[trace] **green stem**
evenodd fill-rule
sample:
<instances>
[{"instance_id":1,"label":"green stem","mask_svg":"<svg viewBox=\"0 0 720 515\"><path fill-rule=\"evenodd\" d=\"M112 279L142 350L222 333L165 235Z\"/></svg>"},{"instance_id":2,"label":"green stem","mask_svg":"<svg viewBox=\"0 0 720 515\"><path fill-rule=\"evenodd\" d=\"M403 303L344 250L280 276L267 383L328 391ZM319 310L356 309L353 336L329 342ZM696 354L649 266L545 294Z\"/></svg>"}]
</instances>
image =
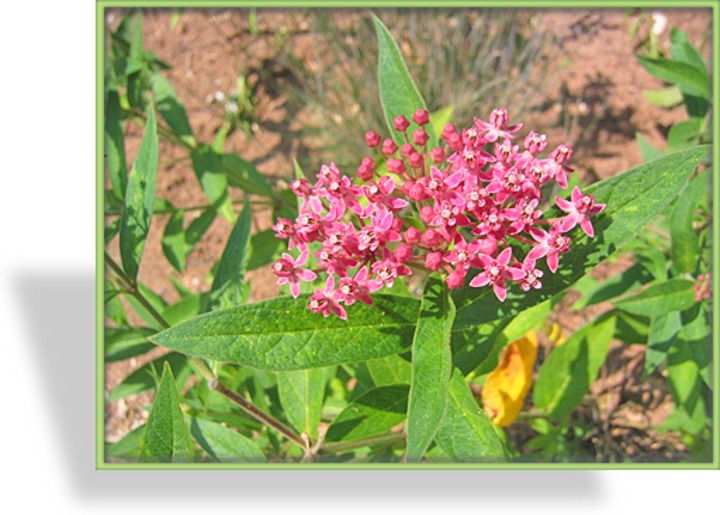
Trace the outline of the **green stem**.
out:
<instances>
[{"instance_id":1,"label":"green stem","mask_svg":"<svg viewBox=\"0 0 720 515\"><path fill-rule=\"evenodd\" d=\"M302 437L270 415L264 412L242 396L234 392L215 379L208 382L209 387L217 391L236 404L254 418L266 425L274 429L281 434L304 449L308 449L308 443Z\"/></svg>"},{"instance_id":2,"label":"green stem","mask_svg":"<svg viewBox=\"0 0 720 515\"><path fill-rule=\"evenodd\" d=\"M239 406L247 413L262 423L274 429L290 440L302 447L307 453L309 448L309 442L270 415L264 412L242 396L230 390L222 384L202 360L191 356L187 356L196 367L206 380L210 389L214 389ZM135 281L129 278L111 256L106 251L105 261L119 279L123 288L137 299L159 323L165 329L171 327L161 314L156 311L139 290Z\"/></svg>"},{"instance_id":3,"label":"green stem","mask_svg":"<svg viewBox=\"0 0 720 515\"><path fill-rule=\"evenodd\" d=\"M373 436L345 442L340 442L324 443L319 450L319 454L336 454L367 446L386 445L391 445L405 441L405 436L401 433L386 433L379 435Z\"/></svg>"}]
</instances>

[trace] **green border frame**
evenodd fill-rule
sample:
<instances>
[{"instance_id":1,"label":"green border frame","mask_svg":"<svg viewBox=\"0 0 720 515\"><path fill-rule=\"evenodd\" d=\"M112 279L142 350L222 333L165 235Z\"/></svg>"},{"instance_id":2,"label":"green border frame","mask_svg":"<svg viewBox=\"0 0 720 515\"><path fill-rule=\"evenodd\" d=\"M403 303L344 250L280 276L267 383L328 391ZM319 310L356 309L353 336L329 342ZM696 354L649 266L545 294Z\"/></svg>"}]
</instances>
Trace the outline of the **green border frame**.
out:
<instances>
[{"instance_id":1,"label":"green border frame","mask_svg":"<svg viewBox=\"0 0 720 515\"><path fill-rule=\"evenodd\" d=\"M541 463L471 464L464 463L396 464L345 464L316 463L230 464L213 463L205 464L172 464L106 463L104 451L104 292L103 283L105 277L103 255L104 233L104 129L104 14L106 8L189 7L216 8L233 7L237 8L250 7L272 8L277 7L346 7L439 7L437 1L423 0L394 0L390 2L360 0L348 1L339 6L336 0L312 0L304 2L281 0L250 1L246 0L96 0L96 260L96 470L351 470L715 470L720 469L720 358L720 336L716 330L720 325L720 314L717 308L712 312L713 332L713 438L712 463L636 463L620 464L598 463ZM720 98L720 54L719 50L720 6L716 0L709 0L689 2L636 0L630 7L627 1L617 0L580 1L574 0L536 1L530 0L487 1L455 0L442 4L442 8L461 7L593 8L677 8L681 9L706 8L712 10L713 40L713 103L716 107ZM716 242L720 241L720 224L713 224L713 302L716 307L720 301L720 255L715 248ZM714 169L713 178L713 218L720 218L720 205L717 201L720 182ZM720 148L713 144L713 163L715 169L720 161ZM720 119L713 115L713 128L715 136L720 133Z\"/></svg>"}]
</instances>

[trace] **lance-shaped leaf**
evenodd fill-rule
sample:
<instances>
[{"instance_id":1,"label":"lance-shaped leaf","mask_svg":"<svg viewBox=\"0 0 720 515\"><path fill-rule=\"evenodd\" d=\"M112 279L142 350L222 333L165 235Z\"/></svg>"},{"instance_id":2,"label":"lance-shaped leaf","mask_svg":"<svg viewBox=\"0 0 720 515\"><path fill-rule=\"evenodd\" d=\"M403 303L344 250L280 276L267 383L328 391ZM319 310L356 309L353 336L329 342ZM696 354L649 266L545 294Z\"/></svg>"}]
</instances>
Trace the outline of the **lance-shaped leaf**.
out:
<instances>
[{"instance_id":1,"label":"lance-shaped leaf","mask_svg":"<svg viewBox=\"0 0 720 515\"><path fill-rule=\"evenodd\" d=\"M335 371L334 367L324 368L299 370L282 372L277 372L277 384L279 398L285 414L291 425L297 430L315 440L319 434L317 430L321 419L323 403L325 396L325 387L331 375Z\"/></svg>"},{"instance_id":2,"label":"lance-shaped leaf","mask_svg":"<svg viewBox=\"0 0 720 515\"><path fill-rule=\"evenodd\" d=\"M234 221L234 214L231 200L227 192L228 180L222 169L220 156L214 152L212 148L206 144L200 144L191 154L193 168L200 183L203 191L218 212L229 221Z\"/></svg>"},{"instance_id":3,"label":"lance-shaped leaf","mask_svg":"<svg viewBox=\"0 0 720 515\"><path fill-rule=\"evenodd\" d=\"M681 311L690 307L695 303L695 294L693 290L694 282L687 279L675 278L662 283L655 284L635 295L623 298L613 302L616 307L637 315L654 316L665 314L675 311Z\"/></svg>"},{"instance_id":4,"label":"lance-shaped leaf","mask_svg":"<svg viewBox=\"0 0 720 515\"><path fill-rule=\"evenodd\" d=\"M417 325L413 339L412 354L412 370L408 405L407 426L407 462L419 461L432 442L444 413L447 402L447 391L452 365L450 345L451 332L455 309L445 281L434 274L428 278L423 295Z\"/></svg>"},{"instance_id":5,"label":"lance-shaped leaf","mask_svg":"<svg viewBox=\"0 0 720 515\"><path fill-rule=\"evenodd\" d=\"M666 357L668 352L681 328L681 320L679 312L671 312L666 314L656 316L652 319L647 344L648 345L645 356L644 372L647 377Z\"/></svg>"},{"instance_id":6,"label":"lance-shaped leaf","mask_svg":"<svg viewBox=\"0 0 720 515\"><path fill-rule=\"evenodd\" d=\"M123 199L126 191L128 179L125 149L124 132L122 124L122 112L118 92L115 90L108 90L106 100L105 125L105 147L107 170L113 192L119 201Z\"/></svg>"},{"instance_id":7,"label":"lance-shaped leaf","mask_svg":"<svg viewBox=\"0 0 720 515\"><path fill-rule=\"evenodd\" d=\"M109 400L113 401L152 390L156 385L156 379L159 374L159 370L169 364L174 378L177 378L176 383L183 385L192 372L185 355L173 352L149 362L139 368L134 372L128 376L110 392Z\"/></svg>"},{"instance_id":8,"label":"lance-shaped leaf","mask_svg":"<svg viewBox=\"0 0 720 515\"><path fill-rule=\"evenodd\" d=\"M154 74L151 80L152 90L156 101L158 112L173 131L184 141L191 146L195 146L195 139L187 117L186 111L178 99L175 91L170 82L158 74Z\"/></svg>"},{"instance_id":9,"label":"lance-shaped leaf","mask_svg":"<svg viewBox=\"0 0 720 515\"><path fill-rule=\"evenodd\" d=\"M642 56L636 56L641 65L651 74L669 83L678 84L683 92L687 94L699 96L705 99L710 99L711 84L709 79L704 70L700 70L694 65L672 59L661 58L655 59Z\"/></svg>"},{"instance_id":10,"label":"lance-shaped leaf","mask_svg":"<svg viewBox=\"0 0 720 515\"><path fill-rule=\"evenodd\" d=\"M584 394L588 391L608 353L610 344L615 328L616 316L605 316L588 324L576 332L563 344L554 348L540 369L533 391L533 399L535 406L543 410L553 418L560 419L568 415L581 401Z\"/></svg>"},{"instance_id":11,"label":"lance-shaped leaf","mask_svg":"<svg viewBox=\"0 0 720 515\"><path fill-rule=\"evenodd\" d=\"M220 261L213 283L210 296L211 302L211 309L225 308L244 303L244 277L252 250L250 246L250 237L252 217L251 207L248 199L234 227Z\"/></svg>"},{"instance_id":12,"label":"lance-shaped leaf","mask_svg":"<svg viewBox=\"0 0 720 515\"><path fill-rule=\"evenodd\" d=\"M121 327L117 328L109 327L105 327L104 335L105 362L110 362L124 360L144 353L154 348L154 345L148 341L148 337L156 332L151 329L139 327L135 328L129 327Z\"/></svg>"},{"instance_id":13,"label":"lance-shaped leaf","mask_svg":"<svg viewBox=\"0 0 720 515\"><path fill-rule=\"evenodd\" d=\"M146 462L165 462L188 461L192 458L193 447L192 440L181 409L174 379L170 366L167 362L164 367L162 378L149 415L142 440L140 454L140 460Z\"/></svg>"},{"instance_id":14,"label":"lance-shaped leaf","mask_svg":"<svg viewBox=\"0 0 720 515\"><path fill-rule=\"evenodd\" d=\"M409 389L409 385L390 385L372 389L360 396L347 406L335 419L327 431L326 440L332 442L353 440L385 433L405 420L407 408Z\"/></svg>"},{"instance_id":15,"label":"lance-shaped leaf","mask_svg":"<svg viewBox=\"0 0 720 515\"><path fill-rule=\"evenodd\" d=\"M294 299L286 297L220 310L193 318L153 336L151 340L155 343L189 355L270 370L298 370L373 359L409 351L418 315L419 301L410 298L376 294L374 307L358 302L347 308L348 320L343 320L334 316L326 318L307 310L307 296Z\"/></svg>"},{"instance_id":16,"label":"lance-shaped leaf","mask_svg":"<svg viewBox=\"0 0 720 515\"><path fill-rule=\"evenodd\" d=\"M711 190L709 172L706 171L694 178L678 197L670 218L670 231L672 244L671 251L673 266L679 273L691 273L695 271L698 261L699 242L693 226L693 219L699 203Z\"/></svg>"},{"instance_id":17,"label":"lance-shaped leaf","mask_svg":"<svg viewBox=\"0 0 720 515\"><path fill-rule=\"evenodd\" d=\"M263 463L267 460L261 450L248 438L235 431L220 424L203 419L193 418L190 427L191 434L200 445L215 461L222 462Z\"/></svg>"},{"instance_id":18,"label":"lance-shaped leaf","mask_svg":"<svg viewBox=\"0 0 720 515\"><path fill-rule=\"evenodd\" d=\"M175 212L167 223L163 236L162 241L163 252L170 263L178 272L184 272L187 258L216 218L217 212L211 207L205 211L191 222L187 228L184 227L184 210L180 209Z\"/></svg>"},{"instance_id":19,"label":"lance-shaped leaf","mask_svg":"<svg viewBox=\"0 0 720 515\"><path fill-rule=\"evenodd\" d=\"M396 143L400 146L405 143L404 135L394 130L393 119L399 115L404 115L411 123L407 133L411 133L418 126L412 122L412 115L419 109L427 109L424 101L410 75L399 48L387 28L380 19L373 15L373 19L377 33L379 50L378 63L378 71L379 93L387 125ZM432 124L428 124L423 127L428 134L427 148L437 147L437 137Z\"/></svg>"},{"instance_id":20,"label":"lance-shaped leaf","mask_svg":"<svg viewBox=\"0 0 720 515\"><path fill-rule=\"evenodd\" d=\"M154 109L150 105L145 131L139 151L132 168L128 182L120 224L120 252L124 270L131 279L136 280L145 243L152 219L153 207L155 196L158 161L158 142L157 129Z\"/></svg>"},{"instance_id":21,"label":"lance-shaped leaf","mask_svg":"<svg viewBox=\"0 0 720 515\"><path fill-rule=\"evenodd\" d=\"M592 218L596 236L590 239L578 228L569 233L573 239L569 253L560 256L560 266L554 275L545 268L541 289L524 292L515 285L509 288L506 300L502 302L497 299L490 288L467 288L456 290L453 296L457 307L456 325L455 330L459 330L513 315L546 299L570 286L591 269L625 244L669 204L682 188L697 165L707 152L707 146L679 152L639 166L589 187L585 192L596 197L596 202L607 204L606 210ZM560 212L556 210L548 210L546 217L560 216Z\"/></svg>"},{"instance_id":22,"label":"lance-shaped leaf","mask_svg":"<svg viewBox=\"0 0 720 515\"><path fill-rule=\"evenodd\" d=\"M449 455L454 461L475 462L502 461L505 457L504 447L495 427L476 402L460 370L455 369L451 378L448 391L449 397L447 408L437 433L436 441L443 451Z\"/></svg>"}]
</instances>

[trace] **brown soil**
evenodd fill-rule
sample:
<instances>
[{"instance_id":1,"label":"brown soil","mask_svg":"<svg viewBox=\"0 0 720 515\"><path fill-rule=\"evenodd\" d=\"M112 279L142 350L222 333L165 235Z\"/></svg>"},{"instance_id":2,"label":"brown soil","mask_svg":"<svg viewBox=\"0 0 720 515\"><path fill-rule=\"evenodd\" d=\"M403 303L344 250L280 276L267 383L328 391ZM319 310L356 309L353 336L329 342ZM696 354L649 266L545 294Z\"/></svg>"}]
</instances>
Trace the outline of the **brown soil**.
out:
<instances>
[{"instance_id":1,"label":"brown soil","mask_svg":"<svg viewBox=\"0 0 720 515\"><path fill-rule=\"evenodd\" d=\"M153 9L142 12L144 46L173 67L165 73L185 108L198 141L211 142L223 116L223 106L212 100L216 92L232 93L238 74L245 73L256 87L258 119L251 137L238 130L228 140L225 148L254 163L263 174L284 179L292 174L292 158L308 146L299 131L310 116L308 109L297 110L288 102L292 76L278 64L277 54L290 51L303 60L315 44L302 11L259 10L257 15L259 35L250 34L247 10L185 10L171 29L172 10ZM648 74L633 56L641 37L630 38L628 30L638 16L625 10L542 10L542 28L555 38L545 49L550 60L549 73L538 79L539 102L525 118L526 127L543 127L551 144L566 141L575 148L572 164L587 182L606 178L643 162L634 137L638 131L657 146L662 146L668 126L685 118L682 109L664 110L649 103L642 94L645 89L662 87L662 83ZM585 414L596 422L597 430L588 440L597 460L614 461L626 456L634 460L661 461L680 459L686 451L676 434L659 434L651 428L662 421L672 404L662 381L642 381L642 347L617 343L591 392L593 411ZM219 216L189 257L185 274L173 271L161 251L162 231L170 215L159 215L154 219L143 258L139 279L171 303L178 295L167 278L173 274L194 291L208 291L206 277L223 250L232 225ZM157 194L179 208L207 204L184 150L161 140L161 173L158 178ZM147 416L142 408L150 399L146 395L107 404L106 441L115 442ZM695 45L711 40L711 11L697 10L662 10L669 23L659 38L666 48L670 26L684 30ZM278 290L268 268L251 272L252 302L277 295ZM557 311L556 318L568 333L607 307L602 306L581 312ZM141 359L106 366L106 387L108 391L145 360ZM132 162L139 146L141 130L130 124L126 142L128 163ZM593 271L596 277L610 277L626 266L622 261ZM256 212L254 223L258 231L271 225L270 212ZM534 433L525 426L510 434L518 445ZM119 20L118 11L107 11L107 25L114 28ZM280 31L290 33L289 43L279 46L275 38ZM117 240L110 245L111 254L117 255ZM569 308L571 297L562 307Z\"/></svg>"}]
</instances>

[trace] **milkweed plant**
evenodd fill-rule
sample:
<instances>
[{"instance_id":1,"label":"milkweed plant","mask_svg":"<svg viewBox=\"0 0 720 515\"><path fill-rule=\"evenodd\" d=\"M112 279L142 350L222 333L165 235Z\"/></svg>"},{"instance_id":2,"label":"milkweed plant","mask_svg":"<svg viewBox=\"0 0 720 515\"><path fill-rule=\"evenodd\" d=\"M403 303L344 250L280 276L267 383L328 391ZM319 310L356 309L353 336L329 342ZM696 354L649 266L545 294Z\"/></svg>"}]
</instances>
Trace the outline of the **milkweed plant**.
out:
<instances>
[{"instance_id":1,"label":"milkweed plant","mask_svg":"<svg viewBox=\"0 0 720 515\"><path fill-rule=\"evenodd\" d=\"M118 258L106 250L105 361L109 363L143 355L161 346L167 353L146 363L109 392L109 402L146 392L155 392L146 421L119 441L106 444L104 461L207 463L412 463L554 461L582 459L580 450L568 451L567 430L615 340L646 345L646 374L666 368L675 408L667 427L692 437L698 450L710 431L709 320L711 293L708 242L709 212L707 158L710 134L699 132L709 111L710 78L702 60L683 34L675 31L672 58L638 57L647 70L663 79L680 77L676 97L687 104L698 134L672 149L655 150L648 162L595 184L582 185L573 170L571 145L550 141L540 128L526 128L503 106L477 106L477 115L467 128L437 121L425 106L390 32L377 17L379 92L388 127L366 129L367 156L352 170L340 170L332 161L308 176L296 164L294 177L286 182L268 180L249 162L224 150L224 132L210 145L197 140L171 84L159 73L168 66L142 47L141 15L126 15L110 38L105 80L106 246L118 235ZM197 294L175 282L180 301L170 305L137 279L149 227L158 213L169 213L161 244L169 263L181 273L191 251L218 215L235 224L222 257L212 271L211 291ZM189 224L184 210L154 197L158 163L158 134L186 151L209 203ZM608 300L613 306L566 337L558 338L538 364L538 333L570 287L581 294L577 308ZM283 291L278 298L250 303L245 272L268 264ZM618 280L599 281L586 274L598 264L623 252L640 255ZM143 141L129 173L125 162L124 121L144 126ZM270 200L274 216L271 230L252 232L252 197ZM509 427L525 416L535 436L520 450L508 436ZM242 211L236 215L228 188L245 192ZM685 83L678 72L683 58L697 71ZM144 323L130 324L126 309L132 309Z\"/></svg>"}]
</instances>

